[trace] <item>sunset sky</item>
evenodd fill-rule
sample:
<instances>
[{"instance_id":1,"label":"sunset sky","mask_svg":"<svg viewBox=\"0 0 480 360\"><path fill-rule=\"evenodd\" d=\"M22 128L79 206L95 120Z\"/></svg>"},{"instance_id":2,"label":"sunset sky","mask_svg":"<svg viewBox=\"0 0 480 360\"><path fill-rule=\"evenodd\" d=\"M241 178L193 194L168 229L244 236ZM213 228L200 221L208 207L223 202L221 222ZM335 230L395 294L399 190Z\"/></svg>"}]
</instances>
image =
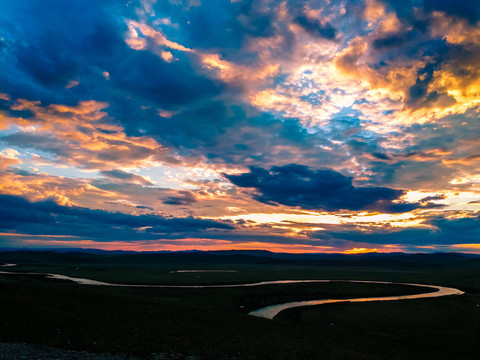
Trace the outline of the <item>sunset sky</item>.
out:
<instances>
[{"instance_id":1,"label":"sunset sky","mask_svg":"<svg viewBox=\"0 0 480 360\"><path fill-rule=\"evenodd\" d=\"M480 252L480 3L473 1L435 0L97 0L18 0L0 2L0 247L63 247L135 250L190 250L259 249L281 252L420 252L443 251Z\"/></svg>"}]
</instances>

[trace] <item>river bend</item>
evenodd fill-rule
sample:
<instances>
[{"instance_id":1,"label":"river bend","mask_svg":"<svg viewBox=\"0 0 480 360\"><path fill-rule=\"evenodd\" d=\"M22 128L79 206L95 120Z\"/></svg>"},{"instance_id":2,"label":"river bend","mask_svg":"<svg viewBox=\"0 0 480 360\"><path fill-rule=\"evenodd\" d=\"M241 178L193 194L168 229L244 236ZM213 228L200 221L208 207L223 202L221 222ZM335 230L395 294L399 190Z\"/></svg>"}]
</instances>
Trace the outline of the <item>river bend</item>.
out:
<instances>
[{"instance_id":1,"label":"river bend","mask_svg":"<svg viewBox=\"0 0 480 360\"><path fill-rule=\"evenodd\" d=\"M252 283L206 285L179 285L135 284L120 284L104 282L83 278L79 278L58 274L27 272L29 273L12 272L0 271L0 274L15 275L43 275L47 278L71 281L81 285L111 286L120 287L145 288L181 288L185 289L192 288L224 288L247 287L282 284L305 283L317 283L340 282L359 283L404 285L420 287L430 289L436 289L436 291L424 293L407 295L359 298L337 299L328 299L301 301L291 302L264 307L250 312L247 314L254 316L268 319L272 319L282 311L287 309L299 307L310 306L332 303L349 302L393 301L413 299L430 298L453 295L463 295L463 291L453 288L434 285L430 285L411 283L376 281L348 280L285 280L265 281Z\"/></svg>"}]
</instances>

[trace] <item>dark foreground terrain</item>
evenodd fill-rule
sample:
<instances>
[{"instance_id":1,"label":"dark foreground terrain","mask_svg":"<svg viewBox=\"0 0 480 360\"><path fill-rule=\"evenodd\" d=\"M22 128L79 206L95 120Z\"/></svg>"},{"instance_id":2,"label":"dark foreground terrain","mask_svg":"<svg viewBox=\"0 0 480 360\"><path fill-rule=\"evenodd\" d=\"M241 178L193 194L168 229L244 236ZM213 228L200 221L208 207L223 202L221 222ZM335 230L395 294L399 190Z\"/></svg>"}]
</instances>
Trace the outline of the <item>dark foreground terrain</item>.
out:
<instances>
[{"instance_id":1,"label":"dark foreground terrain","mask_svg":"<svg viewBox=\"0 0 480 360\"><path fill-rule=\"evenodd\" d=\"M0 359L5 360L21 360L25 359L34 360L60 360L58 359L67 360L138 360L132 357L127 357L122 355L100 354L96 354L85 352L55 348L44 346L19 343L0 343ZM165 359L169 359L166 356Z\"/></svg>"},{"instance_id":2,"label":"dark foreground terrain","mask_svg":"<svg viewBox=\"0 0 480 360\"><path fill-rule=\"evenodd\" d=\"M17 275L0 274L0 359L145 359L464 359L477 359L480 352L480 258L457 254L341 256L313 256L280 255L253 252L148 254L20 252L0 252L0 263L14 263L18 266L1 267L0 271L17 272ZM385 302L331 304L286 310L271 321L247 315L248 311L268 305L298 300L400 295L423 292L417 288L395 285L342 283L269 285L247 288L176 289L172 288L129 288L79 285L69 281L48 279L40 275L20 274L27 272L53 273L117 283L144 284L208 284L237 283L287 279L340 279L409 282L455 287L465 291L464 295L439 298ZM216 270L221 272L175 272L180 270Z\"/></svg>"}]
</instances>

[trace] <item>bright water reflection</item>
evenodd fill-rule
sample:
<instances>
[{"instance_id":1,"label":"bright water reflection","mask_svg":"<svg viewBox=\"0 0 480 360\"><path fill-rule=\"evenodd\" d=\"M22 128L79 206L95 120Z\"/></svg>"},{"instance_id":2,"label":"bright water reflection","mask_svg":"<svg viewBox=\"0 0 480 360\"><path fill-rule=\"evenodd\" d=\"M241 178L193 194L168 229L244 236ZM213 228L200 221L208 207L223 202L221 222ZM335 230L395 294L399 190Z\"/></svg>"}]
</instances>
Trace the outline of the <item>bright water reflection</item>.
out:
<instances>
[{"instance_id":1,"label":"bright water reflection","mask_svg":"<svg viewBox=\"0 0 480 360\"><path fill-rule=\"evenodd\" d=\"M228 284L208 285L172 285L128 284L119 284L103 282L89 279L72 277L59 274L50 274L29 272L29 273L10 272L0 271L0 274L21 275L42 275L47 278L72 281L78 284L87 285L125 287L144 288L224 288L247 287L281 284L309 283L347 282L351 283L384 284L407 285L431 289L435 289L438 291L409 295L342 299L329 299L302 301L292 302L264 307L250 312L249 315L268 319L272 319L279 313L284 310L297 307L318 305L330 303L349 302L388 301L438 297L452 295L460 295L465 293L458 289L440 286L409 283L374 281L350 280L287 280L265 281L253 283Z\"/></svg>"},{"instance_id":2,"label":"bright water reflection","mask_svg":"<svg viewBox=\"0 0 480 360\"><path fill-rule=\"evenodd\" d=\"M388 301L412 299L427 298L438 297L450 295L460 295L465 293L463 291L453 288L432 285L428 285L408 283L387 282L367 281L360 281L346 280L343 282L371 283L406 285L437 289L437 291L425 293L409 295L394 296L361 298L339 299L332 299L316 300L292 302L269 306L255 310L250 312L249 315L260 317L268 319L272 319L282 311L288 309L298 307L318 305L331 303L348 302L359 302L382 301Z\"/></svg>"}]
</instances>

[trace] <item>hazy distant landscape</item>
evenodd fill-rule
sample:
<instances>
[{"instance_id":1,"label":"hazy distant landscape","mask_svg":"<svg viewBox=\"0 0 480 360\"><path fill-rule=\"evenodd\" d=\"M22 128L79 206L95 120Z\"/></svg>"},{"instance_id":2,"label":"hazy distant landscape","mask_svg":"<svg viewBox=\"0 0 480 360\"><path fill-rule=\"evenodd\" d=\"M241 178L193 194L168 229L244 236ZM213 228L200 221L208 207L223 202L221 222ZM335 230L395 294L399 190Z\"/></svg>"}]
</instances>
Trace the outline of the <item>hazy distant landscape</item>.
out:
<instances>
[{"instance_id":1,"label":"hazy distant landscape","mask_svg":"<svg viewBox=\"0 0 480 360\"><path fill-rule=\"evenodd\" d=\"M425 359L476 359L479 351L480 301L480 257L453 253L422 254L318 255L300 255L234 251L229 252L141 253L10 251L0 253L0 263L14 263L18 265L0 268L16 275L0 273L0 316L2 320L0 342L45 345L57 348L153 359L159 355L172 358L225 359ZM408 286L336 282L269 285L245 288L132 288L80 285L70 281L47 279L43 276L23 274L30 272L59 274L121 284L236 284L270 280L319 279L397 281L455 287L464 291L464 295L439 298L365 303L341 303L291 309L282 312L271 321L247 315L250 310L270 305L300 300L384 296L420 293L426 290ZM211 270L197 272L191 270Z\"/></svg>"}]
</instances>

